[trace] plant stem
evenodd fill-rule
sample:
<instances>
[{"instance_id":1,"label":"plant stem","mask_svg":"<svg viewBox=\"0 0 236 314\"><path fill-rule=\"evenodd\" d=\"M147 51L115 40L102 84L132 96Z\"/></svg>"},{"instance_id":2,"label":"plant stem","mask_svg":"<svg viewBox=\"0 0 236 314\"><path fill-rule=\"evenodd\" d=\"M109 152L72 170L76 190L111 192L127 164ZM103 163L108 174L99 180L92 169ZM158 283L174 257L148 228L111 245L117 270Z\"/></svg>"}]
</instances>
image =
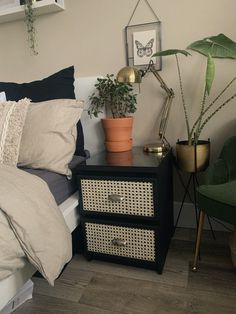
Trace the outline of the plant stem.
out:
<instances>
[{"instance_id":1,"label":"plant stem","mask_svg":"<svg viewBox=\"0 0 236 314\"><path fill-rule=\"evenodd\" d=\"M205 119L200 128L199 133L199 135L202 131L207 122L220 110L227 104L236 97L236 93L234 94L229 98L220 106L211 114Z\"/></svg>"},{"instance_id":2,"label":"plant stem","mask_svg":"<svg viewBox=\"0 0 236 314\"><path fill-rule=\"evenodd\" d=\"M177 66L179 81L180 88L182 101L183 107L185 118L185 119L187 130L188 141L191 141L190 133L190 129L188 119L187 107L186 107L184 95L184 91L183 87L181 74L179 62L177 54L175 54Z\"/></svg>"},{"instance_id":3,"label":"plant stem","mask_svg":"<svg viewBox=\"0 0 236 314\"><path fill-rule=\"evenodd\" d=\"M200 128L203 116L204 109L206 100L207 93L207 89L206 86L205 86L203 98L202 100L201 107L198 124L194 125L192 128L191 132L190 133L190 137L191 139L194 131L195 136L194 137L194 142L196 145L200 135ZM196 126L197 125L197 128Z\"/></svg>"},{"instance_id":4,"label":"plant stem","mask_svg":"<svg viewBox=\"0 0 236 314\"><path fill-rule=\"evenodd\" d=\"M197 124L201 118L201 116L204 116L215 103L224 93L232 84L236 79L236 77L234 77L226 86L218 95L205 109L199 116L193 125L192 130L195 129L195 128Z\"/></svg>"}]
</instances>

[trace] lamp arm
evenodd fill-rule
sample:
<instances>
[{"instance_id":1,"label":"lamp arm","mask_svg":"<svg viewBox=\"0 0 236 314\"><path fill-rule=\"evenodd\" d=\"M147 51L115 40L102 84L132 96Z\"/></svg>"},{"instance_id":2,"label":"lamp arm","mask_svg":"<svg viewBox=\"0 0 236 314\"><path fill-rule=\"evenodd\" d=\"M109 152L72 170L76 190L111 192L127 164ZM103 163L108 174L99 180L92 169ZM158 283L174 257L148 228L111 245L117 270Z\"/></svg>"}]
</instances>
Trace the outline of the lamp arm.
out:
<instances>
[{"instance_id":1,"label":"lamp arm","mask_svg":"<svg viewBox=\"0 0 236 314\"><path fill-rule=\"evenodd\" d=\"M161 117L160 126L159 124L159 129L158 133L161 140L164 141L165 139L165 134L168 121L169 115L170 110L171 106L174 96L171 97L167 96L164 103Z\"/></svg>"},{"instance_id":2,"label":"lamp arm","mask_svg":"<svg viewBox=\"0 0 236 314\"><path fill-rule=\"evenodd\" d=\"M174 91L166 85L166 84L152 63L150 63L149 68L148 70L154 75L159 82L162 89L164 89L167 95L163 106L160 124L158 133L161 140L163 143L165 140L165 133L168 121L169 115L170 110L174 96Z\"/></svg>"},{"instance_id":3,"label":"lamp arm","mask_svg":"<svg viewBox=\"0 0 236 314\"><path fill-rule=\"evenodd\" d=\"M168 96L173 97L174 97L174 93L172 89L168 87L158 72L155 68L153 64L152 63L149 67L149 71L154 75L159 82L161 87L162 88L164 89Z\"/></svg>"}]
</instances>

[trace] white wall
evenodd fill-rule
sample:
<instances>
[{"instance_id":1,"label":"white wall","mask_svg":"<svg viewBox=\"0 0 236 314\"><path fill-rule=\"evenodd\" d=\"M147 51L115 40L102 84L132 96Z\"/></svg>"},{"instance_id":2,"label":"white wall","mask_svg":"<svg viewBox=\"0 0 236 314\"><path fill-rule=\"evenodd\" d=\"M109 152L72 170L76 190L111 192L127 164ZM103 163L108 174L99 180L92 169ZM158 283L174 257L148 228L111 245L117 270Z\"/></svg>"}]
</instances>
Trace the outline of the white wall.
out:
<instances>
[{"instance_id":1,"label":"white wall","mask_svg":"<svg viewBox=\"0 0 236 314\"><path fill-rule=\"evenodd\" d=\"M20 82L33 80L41 78L71 64L75 65L77 77L105 75L107 73L115 73L125 65L125 53L124 28L127 24L137 0L85 0L65 0L66 11L37 17L36 25L37 31L39 56L32 56L28 49L24 21L18 21L4 24L0 24L0 40L1 44L0 57L0 81L16 81ZM223 32L236 41L235 15L236 5L235 0L180 0L176 1L170 0L148 0L162 22L162 48L184 48L191 42L197 39ZM133 135L135 144L142 144L155 139L158 125L157 117L160 112L164 95L155 78L150 75L143 82L141 86L141 93L138 97L138 109L135 115L135 122ZM163 69L160 73L169 86L175 90L176 95L171 112L167 133L167 137L173 146L177 139L186 137L182 108L180 104L176 69L174 58L169 57L163 60ZM193 53L194 57L181 58L185 84L186 96L190 109L190 115L197 110L202 89L205 66L202 56ZM210 122L203 133L202 137L210 137L213 145L213 153L217 152L225 137L231 134L235 134L235 122L236 106L234 101ZM220 61L217 64L216 80L213 88L212 97L235 74L236 64L235 60ZM146 6L144 1L142 1L132 22L135 24L153 21L153 16Z\"/></svg>"},{"instance_id":2,"label":"white wall","mask_svg":"<svg viewBox=\"0 0 236 314\"><path fill-rule=\"evenodd\" d=\"M104 75L108 73L115 73L125 65L125 52L124 29L127 24L137 0L83 0L65 0L66 11L37 17L36 23L37 31L39 56L32 56L28 49L26 38L24 21L18 21L4 24L0 24L0 80L21 82L39 79L74 63L77 77L91 77ZM148 0L162 23L162 49L175 48L184 49L189 43L204 37L223 33L236 41L235 13L236 9L236 0L174 0ZM159 123L158 116L161 110L164 95L154 76L150 75L142 81L141 92L138 97L138 109L135 115L135 121L133 135L135 145L141 145L156 139L157 130ZM160 73L169 86L175 90L176 96L172 107L166 136L173 146L178 138L185 138L186 134L179 94L176 68L174 58L169 57L163 60L163 68ZM193 53L193 57L181 57L187 102L190 109L190 116L197 111L202 90L205 67L204 57ZM212 145L212 154L215 155L219 150L226 137L236 133L236 99L213 119L204 130L202 137L211 139ZM217 60L216 80L212 90L212 98L236 73L236 60ZM141 1L141 4L134 19L133 24L150 22L154 21L153 16L145 5L145 1ZM98 121L86 120L90 123L98 124ZM236 91L236 83L232 89Z\"/></svg>"}]
</instances>

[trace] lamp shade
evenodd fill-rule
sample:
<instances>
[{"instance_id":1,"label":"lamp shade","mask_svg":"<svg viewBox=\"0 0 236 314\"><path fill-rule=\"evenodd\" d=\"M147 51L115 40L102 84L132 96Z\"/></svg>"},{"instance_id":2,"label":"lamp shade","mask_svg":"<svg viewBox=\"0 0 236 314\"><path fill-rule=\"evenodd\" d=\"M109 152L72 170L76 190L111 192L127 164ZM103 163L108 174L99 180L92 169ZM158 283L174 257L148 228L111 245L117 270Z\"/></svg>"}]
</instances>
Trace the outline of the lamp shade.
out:
<instances>
[{"instance_id":1,"label":"lamp shade","mask_svg":"<svg viewBox=\"0 0 236 314\"><path fill-rule=\"evenodd\" d=\"M118 82L129 83L141 83L141 75L138 69L135 69L137 68L127 66L127 67L122 68L118 73L117 76L117 80Z\"/></svg>"}]
</instances>

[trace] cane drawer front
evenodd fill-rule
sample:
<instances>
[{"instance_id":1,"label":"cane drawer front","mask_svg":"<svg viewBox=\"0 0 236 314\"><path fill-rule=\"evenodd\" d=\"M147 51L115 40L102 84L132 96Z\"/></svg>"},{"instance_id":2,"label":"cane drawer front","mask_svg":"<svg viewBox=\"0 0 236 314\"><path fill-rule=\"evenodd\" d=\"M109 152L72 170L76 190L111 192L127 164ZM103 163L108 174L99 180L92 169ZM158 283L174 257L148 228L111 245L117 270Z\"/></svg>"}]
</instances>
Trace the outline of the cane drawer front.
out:
<instances>
[{"instance_id":1,"label":"cane drawer front","mask_svg":"<svg viewBox=\"0 0 236 314\"><path fill-rule=\"evenodd\" d=\"M128 215L148 217L155 217L155 204L154 199L155 181L143 179L142 180L126 179L91 179L86 178L80 180L83 204L83 210L99 213L104 213Z\"/></svg>"},{"instance_id":2,"label":"cane drawer front","mask_svg":"<svg viewBox=\"0 0 236 314\"><path fill-rule=\"evenodd\" d=\"M155 262L156 258L155 249L155 230L146 228L147 229L132 227L120 226L108 224L85 222L85 231L87 247L88 252L92 252L97 253L130 258L138 260L146 261L151 262Z\"/></svg>"}]
</instances>

